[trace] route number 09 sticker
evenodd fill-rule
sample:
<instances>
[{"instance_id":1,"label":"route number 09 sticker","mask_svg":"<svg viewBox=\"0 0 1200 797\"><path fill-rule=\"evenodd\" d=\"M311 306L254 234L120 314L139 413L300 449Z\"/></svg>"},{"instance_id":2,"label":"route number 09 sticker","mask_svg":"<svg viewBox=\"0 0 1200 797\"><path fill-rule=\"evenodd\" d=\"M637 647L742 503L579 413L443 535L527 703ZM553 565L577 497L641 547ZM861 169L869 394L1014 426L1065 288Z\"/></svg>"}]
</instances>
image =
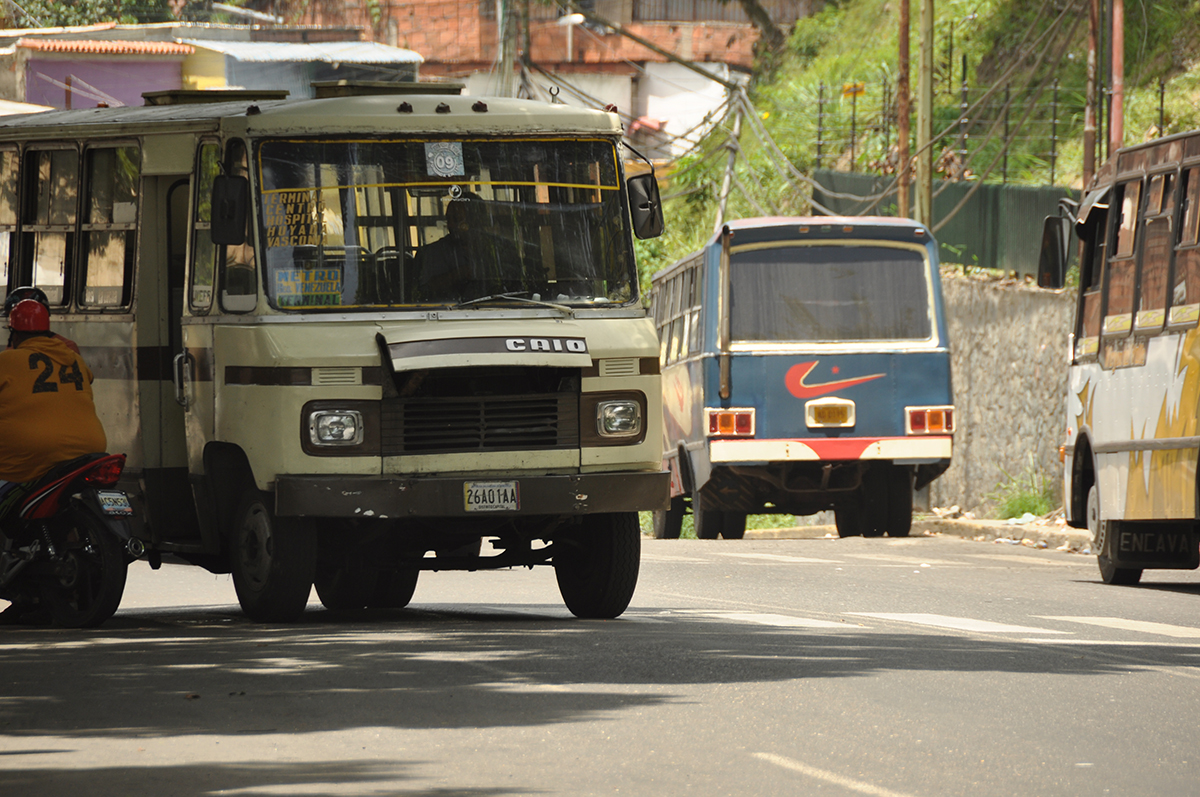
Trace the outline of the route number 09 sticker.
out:
<instances>
[{"instance_id":1,"label":"route number 09 sticker","mask_svg":"<svg viewBox=\"0 0 1200 797\"><path fill-rule=\"evenodd\" d=\"M439 177L452 177L465 175L464 157L461 142L426 142L425 150L427 175Z\"/></svg>"},{"instance_id":2,"label":"route number 09 sticker","mask_svg":"<svg viewBox=\"0 0 1200 797\"><path fill-rule=\"evenodd\" d=\"M513 511L520 509L519 485L518 481L499 481L495 482L464 482L464 507L467 512Z\"/></svg>"}]
</instances>

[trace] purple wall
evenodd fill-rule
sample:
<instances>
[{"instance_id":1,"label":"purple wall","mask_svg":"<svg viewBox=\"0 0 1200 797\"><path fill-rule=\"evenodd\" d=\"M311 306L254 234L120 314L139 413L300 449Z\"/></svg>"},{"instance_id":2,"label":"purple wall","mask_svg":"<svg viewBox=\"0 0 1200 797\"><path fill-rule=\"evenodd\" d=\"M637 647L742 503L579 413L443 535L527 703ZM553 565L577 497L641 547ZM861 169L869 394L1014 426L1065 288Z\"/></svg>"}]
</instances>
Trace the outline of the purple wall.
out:
<instances>
[{"instance_id":1,"label":"purple wall","mask_svg":"<svg viewBox=\"0 0 1200 797\"><path fill-rule=\"evenodd\" d=\"M129 106L143 106L142 92L178 89L182 88L182 64L180 60L156 61L111 59L107 60L47 60L31 58L26 65L26 102L61 108L68 107L66 89L60 85L80 80ZM70 107L79 108L95 107L99 101L89 96L74 93ZM75 84L80 91L87 91L87 87Z\"/></svg>"}]
</instances>

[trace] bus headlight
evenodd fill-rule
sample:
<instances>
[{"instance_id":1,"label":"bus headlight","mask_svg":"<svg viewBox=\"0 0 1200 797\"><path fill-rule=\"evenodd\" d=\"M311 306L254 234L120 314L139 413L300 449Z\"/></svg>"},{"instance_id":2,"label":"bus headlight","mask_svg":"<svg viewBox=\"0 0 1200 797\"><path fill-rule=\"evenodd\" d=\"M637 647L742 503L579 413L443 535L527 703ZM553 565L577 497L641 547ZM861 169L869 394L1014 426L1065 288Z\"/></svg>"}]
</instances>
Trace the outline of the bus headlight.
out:
<instances>
[{"instance_id":1,"label":"bus headlight","mask_svg":"<svg viewBox=\"0 0 1200 797\"><path fill-rule=\"evenodd\" d=\"M609 391L598 393L584 393L580 395L579 414L580 446L585 447L618 446L635 445L643 442L647 434L648 404L645 394L640 391Z\"/></svg>"},{"instance_id":2,"label":"bus headlight","mask_svg":"<svg viewBox=\"0 0 1200 797\"><path fill-rule=\"evenodd\" d=\"M603 437L629 437L638 435L641 431L642 425L641 407L637 401L628 399L617 399L598 402L596 416L597 432Z\"/></svg>"},{"instance_id":3,"label":"bus headlight","mask_svg":"<svg viewBox=\"0 0 1200 797\"><path fill-rule=\"evenodd\" d=\"M311 412L309 416L309 437L312 444L318 446L352 446L362 444L364 437L364 425L361 413L355 410L324 409Z\"/></svg>"}]
</instances>

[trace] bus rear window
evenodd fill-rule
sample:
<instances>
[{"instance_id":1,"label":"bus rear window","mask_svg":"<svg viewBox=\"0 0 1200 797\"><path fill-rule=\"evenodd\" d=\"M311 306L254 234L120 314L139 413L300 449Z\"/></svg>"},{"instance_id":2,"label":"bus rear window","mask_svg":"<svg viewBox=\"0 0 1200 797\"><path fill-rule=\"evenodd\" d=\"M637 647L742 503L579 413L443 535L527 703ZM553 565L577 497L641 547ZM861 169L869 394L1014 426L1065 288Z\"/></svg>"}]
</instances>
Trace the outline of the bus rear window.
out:
<instances>
[{"instance_id":1,"label":"bus rear window","mask_svg":"<svg viewBox=\"0 0 1200 797\"><path fill-rule=\"evenodd\" d=\"M925 258L922 251L888 246L790 246L731 252L731 337L737 341L785 342L789 341L838 342L877 340L926 340L932 337L930 295Z\"/></svg>"}]
</instances>

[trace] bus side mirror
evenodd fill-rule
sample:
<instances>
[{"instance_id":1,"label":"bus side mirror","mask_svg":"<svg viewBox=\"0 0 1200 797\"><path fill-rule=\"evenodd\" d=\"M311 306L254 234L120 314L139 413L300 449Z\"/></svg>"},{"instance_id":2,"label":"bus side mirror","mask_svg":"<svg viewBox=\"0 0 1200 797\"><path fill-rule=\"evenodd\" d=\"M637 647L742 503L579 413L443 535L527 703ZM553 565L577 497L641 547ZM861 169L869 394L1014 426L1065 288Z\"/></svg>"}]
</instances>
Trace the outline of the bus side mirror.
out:
<instances>
[{"instance_id":1,"label":"bus side mirror","mask_svg":"<svg viewBox=\"0 0 1200 797\"><path fill-rule=\"evenodd\" d=\"M249 194L249 183L247 178L242 176L218 175L214 177L212 194L211 239L215 245L240 245L246 242L247 217Z\"/></svg>"},{"instance_id":2,"label":"bus side mirror","mask_svg":"<svg viewBox=\"0 0 1200 797\"><path fill-rule=\"evenodd\" d=\"M630 203L634 232L638 239L646 239L658 237L663 233L665 225L657 181L653 172L627 178L627 189Z\"/></svg>"},{"instance_id":3,"label":"bus side mirror","mask_svg":"<svg viewBox=\"0 0 1200 797\"><path fill-rule=\"evenodd\" d=\"M1038 267L1038 287L1055 289L1062 288L1065 282L1066 264L1069 258L1068 248L1070 240L1069 220L1061 216L1049 216L1045 218Z\"/></svg>"}]
</instances>

